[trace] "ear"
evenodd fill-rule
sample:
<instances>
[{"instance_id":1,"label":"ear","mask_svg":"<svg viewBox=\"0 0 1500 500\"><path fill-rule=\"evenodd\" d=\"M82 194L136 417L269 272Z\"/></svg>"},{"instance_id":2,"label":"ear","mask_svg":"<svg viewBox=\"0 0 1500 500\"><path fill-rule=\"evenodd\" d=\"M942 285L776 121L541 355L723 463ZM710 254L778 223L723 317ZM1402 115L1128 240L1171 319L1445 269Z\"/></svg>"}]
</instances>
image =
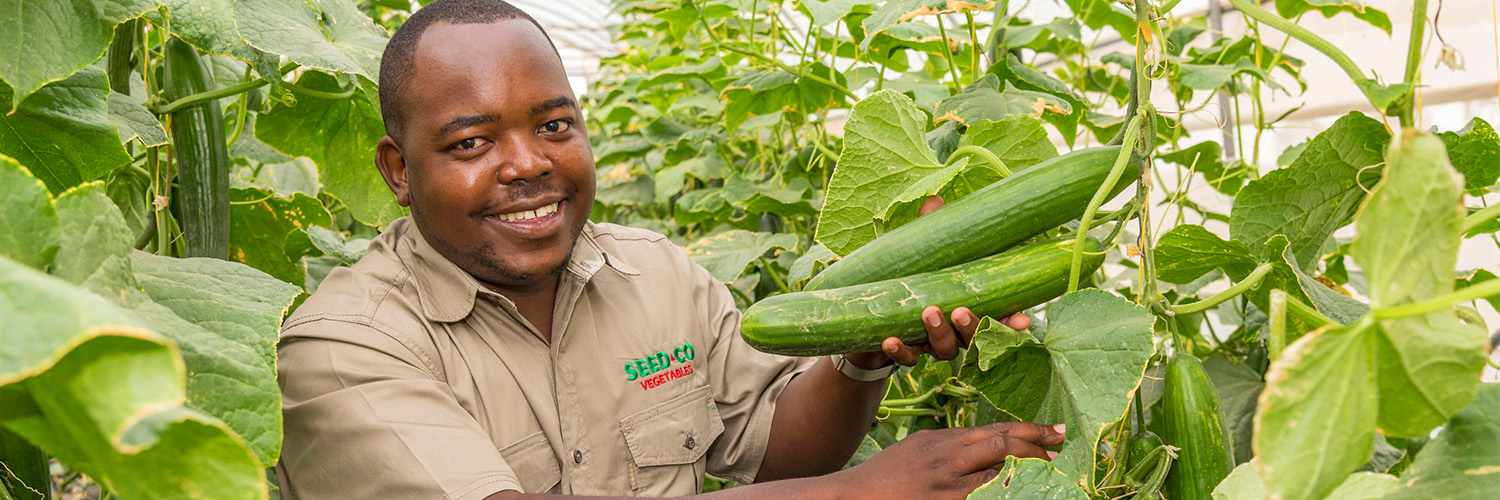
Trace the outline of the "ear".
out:
<instances>
[{"instance_id":1,"label":"ear","mask_svg":"<svg viewBox=\"0 0 1500 500\"><path fill-rule=\"evenodd\" d=\"M375 157L375 163L390 190L397 196L398 202L402 207L409 207L411 202L406 164L399 146L394 139L387 135L379 140Z\"/></svg>"}]
</instances>

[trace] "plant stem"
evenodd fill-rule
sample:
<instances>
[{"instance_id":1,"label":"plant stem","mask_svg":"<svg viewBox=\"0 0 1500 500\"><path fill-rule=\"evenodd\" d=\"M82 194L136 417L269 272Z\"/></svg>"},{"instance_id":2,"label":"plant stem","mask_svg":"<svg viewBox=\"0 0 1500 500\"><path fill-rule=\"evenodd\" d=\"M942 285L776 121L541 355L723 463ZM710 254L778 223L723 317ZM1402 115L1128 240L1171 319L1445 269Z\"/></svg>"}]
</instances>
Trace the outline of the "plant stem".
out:
<instances>
[{"instance_id":1,"label":"plant stem","mask_svg":"<svg viewBox=\"0 0 1500 500\"><path fill-rule=\"evenodd\" d=\"M790 291L786 284L776 273L772 267L768 259L763 256L758 258L762 266L762 267L771 278L774 283L782 293L789 293Z\"/></svg>"},{"instance_id":2,"label":"plant stem","mask_svg":"<svg viewBox=\"0 0 1500 500\"><path fill-rule=\"evenodd\" d=\"M965 15L971 40L971 78L969 83L971 84L979 78L980 71L979 66L979 55L982 48L978 40L974 17L971 11L963 10Z\"/></svg>"},{"instance_id":3,"label":"plant stem","mask_svg":"<svg viewBox=\"0 0 1500 500\"><path fill-rule=\"evenodd\" d=\"M1133 154L1141 125L1145 114L1138 114L1127 124L1122 148L1120 154L1104 182L1095 193L1090 202L1080 221L1080 228L1089 227L1099 207L1123 174L1124 169ZM1084 242L1086 238L1087 231L1079 231L1074 244L1074 253L1070 270L1068 292L1077 291L1081 268Z\"/></svg>"},{"instance_id":4,"label":"plant stem","mask_svg":"<svg viewBox=\"0 0 1500 500\"><path fill-rule=\"evenodd\" d=\"M953 79L952 90L955 94L961 91L962 83L953 54L953 45L944 26L943 16L940 14L936 16L938 28L943 42L943 55L949 66L950 73Z\"/></svg>"},{"instance_id":5,"label":"plant stem","mask_svg":"<svg viewBox=\"0 0 1500 500\"><path fill-rule=\"evenodd\" d=\"M891 408L883 406L877 410L877 415L881 418L896 416L935 416L942 415L942 412L934 409L910 408Z\"/></svg>"},{"instance_id":6,"label":"plant stem","mask_svg":"<svg viewBox=\"0 0 1500 500\"><path fill-rule=\"evenodd\" d=\"M1423 315L1428 313L1450 309L1454 304L1479 298L1500 294L1500 280L1490 280L1458 290L1452 293L1433 299L1409 305L1374 309L1370 312L1374 317L1380 319L1392 319Z\"/></svg>"},{"instance_id":7,"label":"plant stem","mask_svg":"<svg viewBox=\"0 0 1500 500\"><path fill-rule=\"evenodd\" d=\"M797 74L798 70L787 65L778 60L759 53L741 48L725 43L719 47L728 51L752 57L774 65L781 69L790 73ZM815 74L807 73L800 77L825 85L849 98L857 100L857 96L841 85Z\"/></svg>"},{"instance_id":8,"label":"plant stem","mask_svg":"<svg viewBox=\"0 0 1500 500\"><path fill-rule=\"evenodd\" d=\"M968 145L957 148L951 155L948 160L949 166L961 155L968 155L979 156L1000 172L1002 178L1008 177L1013 174L1007 167L1002 160L998 158L995 154L986 148L976 145Z\"/></svg>"},{"instance_id":9,"label":"plant stem","mask_svg":"<svg viewBox=\"0 0 1500 500\"><path fill-rule=\"evenodd\" d=\"M1191 303L1172 306L1172 311L1177 314L1190 314L1204 311L1232 298L1240 295L1257 285L1273 268L1270 263L1260 265L1238 283L1223 291L1206 299Z\"/></svg>"},{"instance_id":10,"label":"plant stem","mask_svg":"<svg viewBox=\"0 0 1500 500\"><path fill-rule=\"evenodd\" d=\"M338 100L345 99L353 95L357 90L357 86L347 90L343 90L339 92L330 92L311 89L302 86L293 82L283 81L282 85L296 93L306 96L321 99Z\"/></svg>"},{"instance_id":11,"label":"plant stem","mask_svg":"<svg viewBox=\"0 0 1500 500\"><path fill-rule=\"evenodd\" d=\"M1403 82L1414 87L1420 70L1422 44L1426 22L1427 0L1414 0L1412 11L1413 17L1411 27L1406 67ZM1410 129L1415 126L1415 90L1407 98L1405 103L1400 104L1401 111L1398 117L1403 128Z\"/></svg>"},{"instance_id":12,"label":"plant stem","mask_svg":"<svg viewBox=\"0 0 1500 500\"><path fill-rule=\"evenodd\" d=\"M1470 215L1463 219L1460 233L1466 233L1487 222L1500 218L1500 203L1489 206Z\"/></svg>"},{"instance_id":13,"label":"plant stem","mask_svg":"<svg viewBox=\"0 0 1500 500\"><path fill-rule=\"evenodd\" d=\"M259 88L266 85L270 82L262 78L232 86L190 95L163 105L151 106L150 110L158 115L171 113L179 109L238 94Z\"/></svg>"},{"instance_id":14,"label":"plant stem","mask_svg":"<svg viewBox=\"0 0 1500 500\"><path fill-rule=\"evenodd\" d=\"M1288 20L1261 8L1250 0L1228 0L1236 8L1250 17L1303 42L1322 53L1334 61L1353 80L1358 81L1369 80L1363 74L1360 69L1346 54L1331 43L1308 30L1299 26Z\"/></svg>"},{"instance_id":15,"label":"plant stem","mask_svg":"<svg viewBox=\"0 0 1500 500\"><path fill-rule=\"evenodd\" d=\"M900 399L889 399L881 401L881 406L886 407L908 407L924 403L932 399L939 391L942 386L940 385L932 388L920 395L915 397Z\"/></svg>"},{"instance_id":16,"label":"plant stem","mask_svg":"<svg viewBox=\"0 0 1500 500\"><path fill-rule=\"evenodd\" d=\"M1286 316L1287 300L1286 293L1280 289L1273 289L1269 298L1267 352L1268 359L1273 362L1279 357L1279 353L1284 349L1286 342Z\"/></svg>"}]
</instances>

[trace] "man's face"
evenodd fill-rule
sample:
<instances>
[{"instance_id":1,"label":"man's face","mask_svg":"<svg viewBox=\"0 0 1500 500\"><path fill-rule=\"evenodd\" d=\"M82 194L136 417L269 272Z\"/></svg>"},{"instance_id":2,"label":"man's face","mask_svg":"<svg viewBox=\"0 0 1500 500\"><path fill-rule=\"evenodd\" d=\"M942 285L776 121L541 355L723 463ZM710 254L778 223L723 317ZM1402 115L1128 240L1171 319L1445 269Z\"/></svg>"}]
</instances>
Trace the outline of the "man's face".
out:
<instances>
[{"instance_id":1,"label":"man's face","mask_svg":"<svg viewBox=\"0 0 1500 500\"><path fill-rule=\"evenodd\" d=\"M382 172L403 205L409 206L420 231L439 252L479 280L506 290L547 285L564 268L591 209L595 192L595 169L583 119L559 58L541 31L524 19L484 24L436 24L426 29L414 52L412 77L402 100L404 123L399 144L383 139L378 154Z\"/></svg>"}]
</instances>

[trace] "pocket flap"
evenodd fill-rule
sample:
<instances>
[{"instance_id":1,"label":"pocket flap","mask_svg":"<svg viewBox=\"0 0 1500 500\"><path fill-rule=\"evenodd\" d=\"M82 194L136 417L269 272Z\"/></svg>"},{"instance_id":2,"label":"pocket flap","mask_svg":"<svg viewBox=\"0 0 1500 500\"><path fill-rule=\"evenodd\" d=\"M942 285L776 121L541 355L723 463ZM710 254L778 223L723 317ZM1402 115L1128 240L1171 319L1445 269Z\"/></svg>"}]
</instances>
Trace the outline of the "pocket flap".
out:
<instances>
[{"instance_id":1,"label":"pocket flap","mask_svg":"<svg viewBox=\"0 0 1500 500\"><path fill-rule=\"evenodd\" d=\"M555 456L543 433L538 431L500 449L500 453L515 474L525 493L547 493L560 482L561 472Z\"/></svg>"},{"instance_id":2,"label":"pocket flap","mask_svg":"<svg viewBox=\"0 0 1500 500\"><path fill-rule=\"evenodd\" d=\"M695 463L702 457L724 429L708 385L691 390L687 393L631 415L621 420L621 429L632 459L637 467Z\"/></svg>"}]
</instances>

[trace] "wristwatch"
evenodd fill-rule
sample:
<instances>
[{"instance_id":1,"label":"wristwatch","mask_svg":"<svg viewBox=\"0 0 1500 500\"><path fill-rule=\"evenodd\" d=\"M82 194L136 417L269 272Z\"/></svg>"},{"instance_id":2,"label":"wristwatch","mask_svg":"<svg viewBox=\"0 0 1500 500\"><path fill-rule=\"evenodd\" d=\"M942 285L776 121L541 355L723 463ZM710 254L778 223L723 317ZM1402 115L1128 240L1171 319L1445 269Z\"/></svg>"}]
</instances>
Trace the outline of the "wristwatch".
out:
<instances>
[{"instance_id":1,"label":"wristwatch","mask_svg":"<svg viewBox=\"0 0 1500 500\"><path fill-rule=\"evenodd\" d=\"M884 379L895 373L900 367L893 360L889 360L890 364L876 369L870 370L863 369L848 361L844 355L840 354L834 354L829 357L834 364L835 369L854 380L862 382L870 382Z\"/></svg>"}]
</instances>

